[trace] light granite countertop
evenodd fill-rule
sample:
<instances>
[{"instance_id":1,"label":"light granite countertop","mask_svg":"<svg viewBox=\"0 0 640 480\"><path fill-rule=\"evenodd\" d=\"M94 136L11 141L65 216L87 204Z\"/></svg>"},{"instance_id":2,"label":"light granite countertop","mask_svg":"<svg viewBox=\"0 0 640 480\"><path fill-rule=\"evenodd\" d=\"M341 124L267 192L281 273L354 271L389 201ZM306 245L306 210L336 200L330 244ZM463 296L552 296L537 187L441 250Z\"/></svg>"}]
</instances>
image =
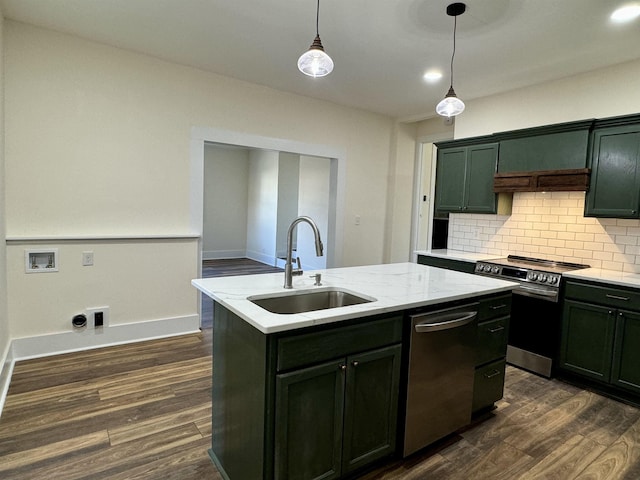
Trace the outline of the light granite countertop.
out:
<instances>
[{"instance_id":1,"label":"light granite countertop","mask_svg":"<svg viewBox=\"0 0 640 480\"><path fill-rule=\"evenodd\" d=\"M640 274L608 270L596 268L588 268L579 270L571 271L563 274L563 277L573 279L602 282L614 285L636 288L640 288Z\"/></svg>"},{"instance_id":2,"label":"light granite countertop","mask_svg":"<svg viewBox=\"0 0 640 480\"><path fill-rule=\"evenodd\" d=\"M293 290L285 290L283 286L284 274L280 273L198 279L192 280L192 285L233 312L263 333L267 334L342 321L367 316L397 311L489 294L509 291L519 284L513 282L410 263L391 264L338 268L310 271L293 278ZM295 314L275 314L263 309L250 301L248 297L261 297L277 295L293 295L303 292L324 290L339 289L375 300L369 303ZM322 273L322 286L313 286L314 281L310 276L316 273Z\"/></svg>"}]
</instances>

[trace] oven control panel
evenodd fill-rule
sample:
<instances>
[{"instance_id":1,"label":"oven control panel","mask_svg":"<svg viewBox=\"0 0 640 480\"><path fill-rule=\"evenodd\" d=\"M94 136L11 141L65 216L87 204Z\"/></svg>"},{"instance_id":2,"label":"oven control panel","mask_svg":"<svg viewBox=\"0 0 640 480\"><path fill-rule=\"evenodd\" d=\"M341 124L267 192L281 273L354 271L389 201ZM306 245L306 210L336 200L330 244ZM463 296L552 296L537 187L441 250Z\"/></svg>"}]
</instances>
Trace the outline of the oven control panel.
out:
<instances>
[{"instance_id":1,"label":"oven control panel","mask_svg":"<svg viewBox=\"0 0 640 480\"><path fill-rule=\"evenodd\" d=\"M525 282L554 287L558 287L560 283L560 274L528 269L508 267L484 262L477 262L474 273L493 276Z\"/></svg>"}]
</instances>

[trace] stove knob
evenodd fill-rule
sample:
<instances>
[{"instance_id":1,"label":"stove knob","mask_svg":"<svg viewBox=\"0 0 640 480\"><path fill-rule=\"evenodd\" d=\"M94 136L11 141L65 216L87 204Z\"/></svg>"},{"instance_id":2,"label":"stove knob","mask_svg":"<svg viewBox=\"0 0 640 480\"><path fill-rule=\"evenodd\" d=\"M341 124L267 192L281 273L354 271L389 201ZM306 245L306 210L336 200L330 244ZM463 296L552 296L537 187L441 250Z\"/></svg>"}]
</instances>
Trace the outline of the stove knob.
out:
<instances>
[{"instance_id":1,"label":"stove knob","mask_svg":"<svg viewBox=\"0 0 640 480\"><path fill-rule=\"evenodd\" d=\"M538 278L538 274L533 272L529 274L529 279L533 281L536 281Z\"/></svg>"},{"instance_id":2,"label":"stove knob","mask_svg":"<svg viewBox=\"0 0 640 480\"><path fill-rule=\"evenodd\" d=\"M548 275L542 274L541 274L539 278L540 281L542 282L546 282L548 277L546 276Z\"/></svg>"},{"instance_id":3,"label":"stove knob","mask_svg":"<svg viewBox=\"0 0 640 480\"><path fill-rule=\"evenodd\" d=\"M552 284L556 284L557 283L559 278L555 276L550 276L548 282Z\"/></svg>"},{"instance_id":4,"label":"stove knob","mask_svg":"<svg viewBox=\"0 0 640 480\"><path fill-rule=\"evenodd\" d=\"M484 271L484 265L480 264L479 263L476 267L476 271L480 272Z\"/></svg>"},{"instance_id":5,"label":"stove knob","mask_svg":"<svg viewBox=\"0 0 640 480\"><path fill-rule=\"evenodd\" d=\"M500 267L495 266L491 269L493 274L498 274L500 269L498 268Z\"/></svg>"}]
</instances>

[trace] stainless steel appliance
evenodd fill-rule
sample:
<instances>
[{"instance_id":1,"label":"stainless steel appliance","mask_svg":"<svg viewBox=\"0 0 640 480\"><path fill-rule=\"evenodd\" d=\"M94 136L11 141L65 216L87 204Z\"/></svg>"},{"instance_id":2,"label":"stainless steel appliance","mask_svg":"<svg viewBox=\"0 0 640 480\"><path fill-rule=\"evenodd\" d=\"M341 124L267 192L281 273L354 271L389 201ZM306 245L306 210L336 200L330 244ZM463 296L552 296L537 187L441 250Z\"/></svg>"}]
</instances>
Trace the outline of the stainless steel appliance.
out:
<instances>
[{"instance_id":1,"label":"stainless steel appliance","mask_svg":"<svg viewBox=\"0 0 640 480\"><path fill-rule=\"evenodd\" d=\"M493 259L476 263L475 274L478 274L516 281L521 285L513 290L513 299L507 351L507 362L547 377L552 377L555 359L557 359L560 339L561 319L561 307L558 302L562 274L577 269L590 268L586 265L560 262L511 255L506 258Z\"/></svg>"},{"instance_id":2,"label":"stainless steel appliance","mask_svg":"<svg viewBox=\"0 0 640 480\"><path fill-rule=\"evenodd\" d=\"M478 303L471 303L463 306L431 312L410 315L411 327L404 446L402 456L406 456L469 424L471 419L473 389Z\"/></svg>"}]
</instances>

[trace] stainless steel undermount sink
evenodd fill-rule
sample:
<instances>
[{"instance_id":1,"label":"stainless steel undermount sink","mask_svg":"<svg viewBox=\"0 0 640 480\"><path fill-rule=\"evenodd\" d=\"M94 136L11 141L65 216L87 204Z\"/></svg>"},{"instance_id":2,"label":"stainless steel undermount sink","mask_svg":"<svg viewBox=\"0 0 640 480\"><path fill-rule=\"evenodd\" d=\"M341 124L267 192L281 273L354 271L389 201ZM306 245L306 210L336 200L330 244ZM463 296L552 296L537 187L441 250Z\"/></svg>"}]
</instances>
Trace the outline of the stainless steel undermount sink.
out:
<instances>
[{"instance_id":1,"label":"stainless steel undermount sink","mask_svg":"<svg viewBox=\"0 0 640 480\"><path fill-rule=\"evenodd\" d=\"M329 309L372 302L377 301L374 298L361 296L344 290L336 289L322 289L324 290L307 291L266 296L258 296L248 297L249 300L260 307L270 312L278 314L293 314L319 310Z\"/></svg>"}]
</instances>

